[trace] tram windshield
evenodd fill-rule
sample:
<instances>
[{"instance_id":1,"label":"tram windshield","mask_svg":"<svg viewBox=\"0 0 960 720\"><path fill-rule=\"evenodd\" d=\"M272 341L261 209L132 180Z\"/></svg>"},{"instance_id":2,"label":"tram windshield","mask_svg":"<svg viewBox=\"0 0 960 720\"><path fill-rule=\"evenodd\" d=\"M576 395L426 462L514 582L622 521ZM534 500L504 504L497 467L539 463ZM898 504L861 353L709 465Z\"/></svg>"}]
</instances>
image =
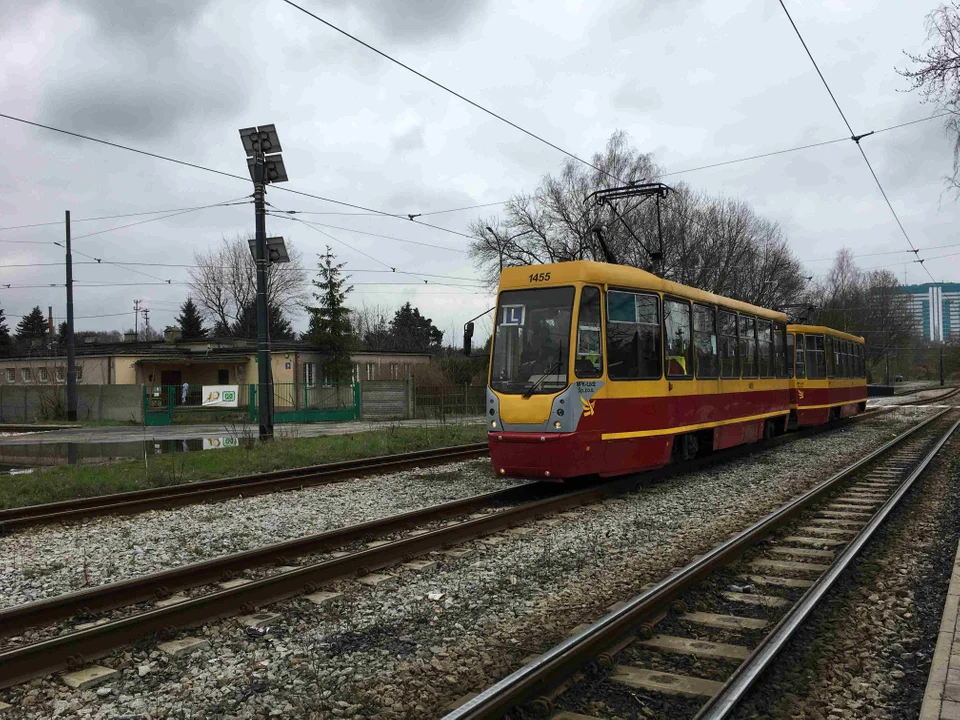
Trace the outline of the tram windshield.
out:
<instances>
[{"instance_id":1,"label":"tram windshield","mask_svg":"<svg viewBox=\"0 0 960 720\"><path fill-rule=\"evenodd\" d=\"M575 290L571 287L505 291L500 294L495 332L490 384L492 389L502 393L527 395L557 392L568 385L568 366L571 320Z\"/></svg>"}]
</instances>

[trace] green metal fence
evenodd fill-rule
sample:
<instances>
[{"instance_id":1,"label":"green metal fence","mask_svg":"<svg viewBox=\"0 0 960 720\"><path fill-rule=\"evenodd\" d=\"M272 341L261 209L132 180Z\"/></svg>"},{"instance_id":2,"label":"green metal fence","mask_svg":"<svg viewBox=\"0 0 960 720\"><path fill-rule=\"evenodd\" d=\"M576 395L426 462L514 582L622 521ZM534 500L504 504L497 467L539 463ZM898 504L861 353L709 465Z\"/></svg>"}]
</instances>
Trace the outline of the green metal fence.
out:
<instances>
[{"instance_id":1,"label":"green metal fence","mask_svg":"<svg viewBox=\"0 0 960 720\"><path fill-rule=\"evenodd\" d=\"M259 420L257 384L239 385L237 389L236 407L204 405L203 385L175 386L167 385L143 386L143 410L144 424L151 426L190 422L247 421L255 423ZM296 383L274 383L274 423L339 421L359 419L360 410L360 389L357 383L327 385Z\"/></svg>"},{"instance_id":2,"label":"green metal fence","mask_svg":"<svg viewBox=\"0 0 960 720\"><path fill-rule=\"evenodd\" d=\"M481 415L485 412L486 392L485 386L464 385L460 386L426 386L416 385L415 390L414 405L414 416L418 419L443 419L450 416L464 416Z\"/></svg>"},{"instance_id":3,"label":"green metal fence","mask_svg":"<svg viewBox=\"0 0 960 720\"><path fill-rule=\"evenodd\" d=\"M360 383L326 384L284 383L274 383L274 423L346 421L360 419ZM249 414L251 422L257 422L259 418L259 404L256 398L257 385L250 385L250 395Z\"/></svg>"}]
</instances>

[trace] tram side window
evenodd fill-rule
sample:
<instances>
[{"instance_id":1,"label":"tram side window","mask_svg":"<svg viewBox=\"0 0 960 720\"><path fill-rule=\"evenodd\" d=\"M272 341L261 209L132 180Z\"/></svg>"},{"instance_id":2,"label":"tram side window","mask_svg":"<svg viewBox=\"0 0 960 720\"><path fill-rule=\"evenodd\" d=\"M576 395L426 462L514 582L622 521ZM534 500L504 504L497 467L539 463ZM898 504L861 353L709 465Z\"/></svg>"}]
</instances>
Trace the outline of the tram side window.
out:
<instances>
[{"instance_id":1,"label":"tram side window","mask_svg":"<svg viewBox=\"0 0 960 720\"><path fill-rule=\"evenodd\" d=\"M739 378L740 374L738 350L737 319L736 314L720 310L719 315L719 346L721 378Z\"/></svg>"},{"instance_id":2,"label":"tram side window","mask_svg":"<svg viewBox=\"0 0 960 720\"><path fill-rule=\"evenodd\" d=\"M689 303L684 301L665 299L664 304L665 362L665 373L671 377L691 377L693 369L692 352L691 311Z\"/></svg>"},{"instance_id":3,"label":"tram side window","mask_svg":"<svg viewBox=\"0 0 960 720\"><path fill-rule=\"evenodd\" d=\"M850 358L850 343L847 341L843 341L842 345L843 361L843 378L852 378Z\"/></svg>"},{"instance_id":4,"label":"tram side window","mask_svg":"<svg viewBox=\"0 0 960 720\"><path fill-rule=\"evenodd\" d=\"M795 365L796 361L795 340L795 335L791 333L786 335L786 353L787 377L794 378Z\"/></svg>"},{"instance_id":5,"label":"tram side window","mask_svg":"<svg viewBox=\"0 0 960 720\"><path fill-rule=\"evenodd\" d=\"M826 373L825 377L833 378L836 374L835 369L834 348L833 338L827 334L823 342L824 354Z\"/></svg>"},{"instance_id":6,"label":"tram side window","mask_svg":"<svg viewBox=\"0 0 960 720\"><path fill-rule=\"evenodd\" d=\"M757 320L757 330L759 357L759 376L764 377L773 377L774 373L773 368L773 343L771 322L764 320Z\"/></svg>"},{"instance_id":7,"label":"tram side window","mask_svg":"<svg viewBox=\"0 0 960 720\"><path fill-rule=\"evenodd\" d=\"M757 377L757 351L756 328L756 319L751 316L739 315L739 322L740 352L742 371L742 377L747 378Z\"/></svg>"},{"instance_id":8,"label":"tram side window","mask_svg":"<svg viewBox=\"0 0 960 720\"><path fill-rule=\"evenodd\" d=\"M698 304L694 304L694 340L697 364L696 374L698 378L713 379L718 377L718 340L716 330L716 313L715 308Z\"/></svg>"},{"instance_id":9,"label":"tram side window","mask_svg":"<svg viewBox=\"0 0 960 720\"><path fill-rule=\"evenodd\" d=\"M602 361L600 292L598 288L586 285L581 292L581 301L578 315L577 338L575 365L575 372L578 378L596 378L602 376Z\"/></svg>"},{"instance_id":10,"label":"tram side window","mask_svg":"<svg viewBox=\"0 0 960 720\"><path fill-rule=\"evenodd\" d=\"M611 290L607 294L607 366L609 377L614 380L657 379L661 377L661 344L659 298L653 295Z\"/></svg>"},{"instance_id":11,"label":"tram side window","mask_svg":"<svg viewBox=\"0 0 960 720\"><path fill-rule=\"evenodd\" d=\"M795 378L802 379L806 377L805 366L805 353L804 344L805 342L803 334L796 334L795 371Z\"/></svg>"},{"instance_id":12,"label":"tram side window","mask_svg":"<svg viewBox=\"0 0 960 720\"><path fill-rule=\"evenodd\" d=\"M865 348L863 344L857 344L856 346L858 362L858 378L865 378L866 374L865 367L865 358L864 354Z\"/></svg>"},{"instance_id":13,"label":"tram side window","mask_svg":"<svg viewBox=\"0 0 960 720\"><path fill-rule=\"evenodd\" d=\"M824 335L808 335L806 338L806 355L807 379L823 379L827 377L826 370L826 362L824 354Z\"/></svg>"},{"instance_id":14,"label":"tram side window","mask_svg":"<svg viewBox=\"0 0 960 720\"><path fill-rule=\"evenodd\" d=\"M774 344L774 371L777 377L789 377L790 375L788 371L785 348L786 344L785 324L780 323L773 324Z\"/></svg>"}]
</instances>

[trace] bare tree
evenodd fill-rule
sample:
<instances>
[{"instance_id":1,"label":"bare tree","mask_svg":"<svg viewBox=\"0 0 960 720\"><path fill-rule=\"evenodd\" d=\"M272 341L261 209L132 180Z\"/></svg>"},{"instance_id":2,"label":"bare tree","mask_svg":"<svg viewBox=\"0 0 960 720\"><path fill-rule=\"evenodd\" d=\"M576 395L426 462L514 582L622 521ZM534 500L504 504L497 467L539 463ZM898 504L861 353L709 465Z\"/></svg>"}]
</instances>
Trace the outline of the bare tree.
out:
<instances>
[{"instance_id":1,"label":"bare tree","mask_svg":"<svg viewBox=\"0 0 960 720\"><path fill-rule=\"evenodd\" d=\"M825 284L817 288L811 300L818 308L811 321L864 337L866 342L866 357L872 376L886 377L889 373L890 356L909 358L910 349L921 344L921 333L915 317L910 310L908 298L894 274L888 270L861 271L856 265L851 250L843 247L838 253Z\"/></svg>"},{"instance_id":2,"label":"bare tree","mask_svg":"<svg viewBox=\"0 0 960 720\"><path fill-rule=\"evenodd\" d=\"M256 300L256 266L246 239L239 236L231 240L224 238L220 245L205 252L194 252L194 266L189 272L191 294L207 319L220 328L228 328L235 325L249 306ZM291 260L287 263L267 266L267 290L269 306L280 308L288 317L298 315L307 299L307 274L302 265L302 255L288 239L286 245Z\"/></svg>"},{"instance_id":3,"label":"bare tree","mask_svg":"<svg viewBox=\"0 0 960 720\"><path fill-rule=\"evenodd\" d=\"M371 306L364 304L359 308L351 310L351 325L360 344L364 349L374 351L381 351L390 349L390 321L394 312L378 304Z\"/></svg>"},{"instance_id":4,"label":"bare tree","mask_svg":"<svg viewBox=\"0 0 960 720\"><path fill-rule=\"evenodd\" d=\"M589 195L596 190L656 178L661 172L651 157L631 147L625 132L612 134L603 153L594 154L592 161L601 171L568 160L557 177L547 175L533 194L519 194L506 204L501 216L475 221L470 228L475 239L470 251L485 280L494 285L503 267L586 259L603 261L605 257L593 231L600 227L613 262L648 269L654 268L653 253L660 250L660 230L663 237L663 257L655 268L662 277L757 304L776 306L794 300L805 286L798 261L793 256L780 227L758 216L746 202L711 198L679 183L659 206L651 198L633 198L617 208L620 218L609 208L586 202Z\"/></svg>"},{"instance_id":5,"label":"bare tree","mask_svg":"<svg viewBox=\"0 0 960 720\"><path fill-rule=\"evenodd\" d=\"M942 4L926 16L927 39L933 43L922 55L905 54L918 68L897 70L899 74L911 81L911 89L919 91L925 102L929 102L952 114L945 123L946 132L954 141L953 174L946 179L949 185L960 194L960 3L953 0L948 4Z\"/></svg>"}]
</instances>

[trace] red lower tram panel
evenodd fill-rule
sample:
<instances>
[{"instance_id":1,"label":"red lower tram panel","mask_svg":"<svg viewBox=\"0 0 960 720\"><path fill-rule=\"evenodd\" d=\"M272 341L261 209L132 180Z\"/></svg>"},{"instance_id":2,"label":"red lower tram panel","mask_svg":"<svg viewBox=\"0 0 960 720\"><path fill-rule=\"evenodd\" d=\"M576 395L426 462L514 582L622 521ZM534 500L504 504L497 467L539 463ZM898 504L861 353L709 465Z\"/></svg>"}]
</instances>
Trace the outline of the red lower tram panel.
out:
<instances>
[{"instance_id":1,"label":"red lower tram panel","mask_svg":"<svg viewBox=\"0 0 960 720\"><path fill-rule=\"evenodd\" d=\"M601 440L601 433L560 433L488 432L488 440L492 463L496 472L504 476L532 478L550 481L559 481L570 478L589 475L612 476L662 467L670 462L675 434L663 434L644 437ZM718 426L712 430L712 449L718 450L746 443L756 442L763 437L764 420Z\"/></svg>"},{"instance_id":2,"label":"red lower tram panel","mask_svg":"<svg viewBox=\"0 0 960 720\"><path fill-rule=\"evenodd\" d=\"M572 433L488 432L488 440L493 468L499 474L512 477L524 477L559 481L567 478L600 473L603 465L603 455L599 434Z\"/></svg>"},{"instance_id":3,"label":"red lower tram panel","mask_svg":"<svg viewBox=\"0 0 960 720\"><path fill-rule=\"evenodd\" d=\"M803 399L792 397L795 391L791 391L791 400L796 402L796 413L797 425L801 427L823 424L835 419L850 417L857 414L863 410L867 399L865 386L860 387L811 389L805 390Z\"/></svg>"},{"instance_id":4,"label":"red lower tram panel","mask_svg":"<svg viewBox=\"0 0 960 720\"><path fill-rule=\"evenodd\" d=\"M773 422L778 431L784 430L789 408L789 393L786 387L777 390L707 396L682 396L674 398L597 399L594 413L581 419L577 431L570 433L549 433L500 431L487 433L492 463L497 474L556 481L586 475L612 476L662 467L670 462L677 433L671 428L698 428L716 423L712 428L694 430L700 449L718 450L761 440L766 422ZM642 436L602 440L603 434L635 433ZM745 417L755 418L744 422L735 421Z\"/></svg>"}]
</instances>

